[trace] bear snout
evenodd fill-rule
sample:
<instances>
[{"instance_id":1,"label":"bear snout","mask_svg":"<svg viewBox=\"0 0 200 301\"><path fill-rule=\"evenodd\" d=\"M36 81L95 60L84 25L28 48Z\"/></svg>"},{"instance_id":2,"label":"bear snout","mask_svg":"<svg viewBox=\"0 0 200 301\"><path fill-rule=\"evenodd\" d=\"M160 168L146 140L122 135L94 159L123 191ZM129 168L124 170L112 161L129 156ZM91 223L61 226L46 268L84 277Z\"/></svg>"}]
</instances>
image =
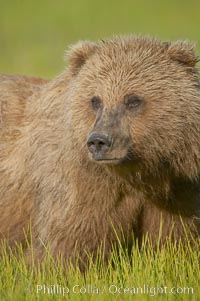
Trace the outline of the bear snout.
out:
<instances>
[{"instance_id":1,"label":"bear snout","mask_svg":"<svg viewBox=\"0 0 200 301\"><path fill-rule=\"evenodd\" d=\"M89 136L89 137L87 141L87 145L89 150L92 154L95 160L102 160L105 154L110 148L112 144L112 138L109 136L104 134L100 134L95 132L92 132Z\"/></svg>"}]
</instances>

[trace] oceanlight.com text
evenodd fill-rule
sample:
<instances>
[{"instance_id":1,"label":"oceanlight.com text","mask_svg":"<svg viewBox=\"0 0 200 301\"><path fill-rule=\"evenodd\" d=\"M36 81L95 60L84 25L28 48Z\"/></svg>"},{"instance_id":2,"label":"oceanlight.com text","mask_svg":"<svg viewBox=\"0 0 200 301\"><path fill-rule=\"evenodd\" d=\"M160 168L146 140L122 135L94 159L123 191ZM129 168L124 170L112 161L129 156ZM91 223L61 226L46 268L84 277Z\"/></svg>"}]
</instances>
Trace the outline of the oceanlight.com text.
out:
<instances>
[{"instance_id":1,"label":"oceanlight.com text","mask_svg":"<svg viewBox=\"0 0 200 301\"><path fill-rule=\"evenodd\" d=\"M106 285L98 286L90 284L85 286L77 284L75 284L71 287L54 284L56 285L37 284L35 288L37 294L58 295L62 295L64 296L69 294L82 295L88 294L89 295L109 294L114 295L147 295L151 296L160 295L165 295L169 294L174 295L190 295L194 294L194 287L178 287L174 286L170 287L166 286L158 286L154 287L149 285L144 284L144 285L138 287L133 285L129 286L122 286L115 284ZM33 287L32 290L33 292Z\"/></svg>"}]
</instances>

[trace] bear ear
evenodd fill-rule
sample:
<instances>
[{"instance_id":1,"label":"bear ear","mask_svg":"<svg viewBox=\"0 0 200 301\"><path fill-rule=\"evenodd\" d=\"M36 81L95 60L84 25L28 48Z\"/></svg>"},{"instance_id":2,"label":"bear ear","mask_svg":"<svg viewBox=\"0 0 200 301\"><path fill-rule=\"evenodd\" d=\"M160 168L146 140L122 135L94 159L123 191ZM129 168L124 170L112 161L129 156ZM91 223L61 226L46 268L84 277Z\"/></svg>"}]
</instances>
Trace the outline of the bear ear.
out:
<instances>
[{"instance_id":1,"label":"bear ear","mask_svg":"<svg viewBox=\"0 0 200 301\"><path fill-rule=\"evenodd\" d=\"M81 68L85 63L90 56L95 52L97 48L97 44L92 42L86 41L79 41L77 44L70 46L69 50L65 52L65 58L69 63L69 67L73 75L79 74L78 73Z\"/></svg>"},{"instance_id":2,"label":"bear ear","mask_svg":"<svg viewBox=\"0 0 200 301\"><path fill-rule=\"evenodd\" d=\"M176 41L178 42L166 43L165 44L165 48L167 45L167 51L170 57L170 58L188 66L192 67L196 66L195 65L198 61L197 57L196 57L194 49L195 49L195 45L194 44L182 41Z\"/></svg>"}]
</instances>

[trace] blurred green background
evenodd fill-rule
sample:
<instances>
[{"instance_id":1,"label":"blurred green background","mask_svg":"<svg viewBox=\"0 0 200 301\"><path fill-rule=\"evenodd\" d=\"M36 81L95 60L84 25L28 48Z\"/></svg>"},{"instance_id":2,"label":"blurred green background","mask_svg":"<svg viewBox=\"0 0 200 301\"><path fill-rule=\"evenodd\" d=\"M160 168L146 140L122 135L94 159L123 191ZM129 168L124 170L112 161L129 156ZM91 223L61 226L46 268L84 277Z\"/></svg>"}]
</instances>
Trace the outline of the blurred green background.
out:
<instances>
[{"instance_id":1,"label":"blurred green background","mask_svg":"<svg viewBox=\"0 0 200 301\"><path fill-rule=\"evenodd\" d=\"M198 51L200 54L200 0L170 0L166 1L158 0L126 0L122 1L116 0L31 0L0 0L0 73L11 73L26 74L47 77L52 77L63 69L66 63L63 62L63 54L68 45L74 43L80 39L89 39L93 40L112 36L114 34L140 33L156 36L164 40L173 39L188 39L196 42Z\"/></svg>"}]
</instances>

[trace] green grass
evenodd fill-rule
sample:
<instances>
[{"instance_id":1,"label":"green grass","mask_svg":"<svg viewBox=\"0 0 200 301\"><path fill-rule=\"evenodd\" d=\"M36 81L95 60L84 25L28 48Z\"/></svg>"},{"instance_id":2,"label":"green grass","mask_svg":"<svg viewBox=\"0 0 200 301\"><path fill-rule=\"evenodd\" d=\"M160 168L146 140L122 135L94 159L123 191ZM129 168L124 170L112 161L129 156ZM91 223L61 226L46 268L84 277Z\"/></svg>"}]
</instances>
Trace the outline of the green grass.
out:
<instances>
[{"instance_id":1,"label":"green grass","mask_svg":"<svg viewBox=\"0 0 200 301\"><path fill-rule=\"evenodd\" d=\"M113 251L111 260L106 266L100 259L93 263L90 261L89 267L85 274L81 273L78 267L69 266L66 270L60 260L55 263L48 253L43 263L39 264L26 265L22 249L19 245L17 253L5 248L0 260L0 269L1 273L0 284L0 300L21 300L87 300L138 300L142 301L151 300L200 300L199 254L200 240L196 242L192 248L189 243L185 248L181 243L176 247L169 242L165 247L155 251L144 242L142 250L138 249L136 244L132 250L132 254L129 257L121 247L118 252ZM177 288L179 293L170 293L171 288ZM146 287L145 291L140 290L145 288Z\"/></svg>"},{"instance_id":2,"label":"green grass","mask_svg":"<svg viewBox=\"0 0 200 301\"><path fill-rule=\"evenodd\" d=\"M188 39L197 42L198 50L200 51L200 0L173 0L165 1L155 0L151 1L145 0L127 0L123 1L105 0L98 1L90 0L60 0L56 1L46 0L0 0L0 73L17 73L48 77L54 76L64 68L63 55L65 50L69 44L74 43L80 39L96 39L109 37L115 34L139 33L157 36L163 40L180 39Z\"/></svg>"}]
</instances>

